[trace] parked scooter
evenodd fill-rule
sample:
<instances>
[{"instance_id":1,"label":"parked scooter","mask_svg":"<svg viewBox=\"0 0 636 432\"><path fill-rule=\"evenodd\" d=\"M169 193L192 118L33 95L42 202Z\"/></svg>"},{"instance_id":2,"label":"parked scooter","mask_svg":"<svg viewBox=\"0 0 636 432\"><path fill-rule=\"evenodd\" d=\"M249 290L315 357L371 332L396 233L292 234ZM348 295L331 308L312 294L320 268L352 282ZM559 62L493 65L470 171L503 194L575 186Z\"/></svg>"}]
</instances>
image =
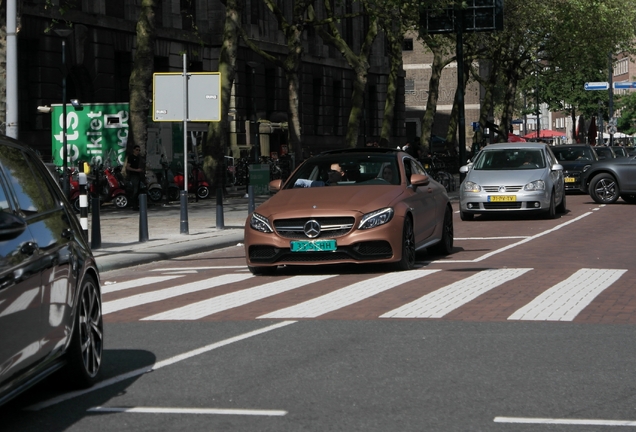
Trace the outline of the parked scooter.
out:
<instances>
[{"instance_id":1,"label":"parked scooter","mask_svg":"<svg viewBox=\"0 0 636 432\"><path fill-rule=\"evenodd\" d=\"M157 202L161 201L163 194L163 190L161 184L159 184L156 173L150 170L146 170L145 176L146 192L151 201Z\"/></svg>"},{"instance_id":2,"label":"parked scooter","mask_svg":"<svg viewBox=\"0 0 636 432\"><path fill-rule=\"evenodd\" d=\"M196 189L196 194L199 199L204 199L209 197L210 193L210 186L206 179L200 164L193 161L191 162L192 170L188 174L188 191L191 192ZM184 177L183 173L179 173L173 178L180 190L184 190Z\"/></svg>"},{"instance_id":3,"label":"parked scooter","mask_svg":"<svg viewBox=\"0 0 636 432\"><path fill-rule=\"evenodd\" d=\"M115 172L115 168L99 166L94 171L97 177L91 185L91 193L99 196L101 204L112 201L118 208L125 208L128 204L129 200L123 185L118 178Z\"/></svg>"},{"instance_id":4,"label":"parked scooter","mask_svg":"<svg viewBox=\"0 0 636 432\"><path fill-rule=\"evenodd\" d=\"M166 158L164 154L162 154L160 160L162 167L162 172L160 181L161 187L168 201L175 201L179 200L180 190L175 181L175 177Z\"/></svg>"}]
</instances>

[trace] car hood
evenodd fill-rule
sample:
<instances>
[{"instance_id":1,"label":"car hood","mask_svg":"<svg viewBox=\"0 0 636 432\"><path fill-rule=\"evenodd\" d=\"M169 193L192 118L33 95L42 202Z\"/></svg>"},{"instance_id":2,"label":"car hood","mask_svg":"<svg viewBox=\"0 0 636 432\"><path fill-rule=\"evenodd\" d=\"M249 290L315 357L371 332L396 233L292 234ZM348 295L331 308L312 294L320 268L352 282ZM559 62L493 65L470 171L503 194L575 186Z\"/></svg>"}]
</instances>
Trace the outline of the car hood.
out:
<instances>
[{"instance_id":1,"label":"car hood","mask_svg":"<svg viewBox=\"0 0 636 432\"><path fill-rule=\"evenodd\" d=\"M582 171L585 166L589 166L596 161L585 160L583 161L559 161L559 164L563 165L564 171Z\"/></svg>"},{"instance_id":2,"label":"car hood","mask_svg":"<svg viewBox=\"0 0 636 432\"><path fill-rule=\"evenodd\" d=\"M285 189L281 190L254 211L268 218L284 215L285 218L302 217L309 214L318 215L338 214L344 212L359 212L363 214L389 206L402 194L402 186L341 186Z\"/></svg>"},{"instance_id":3,"label":"car hood","mask_svg":"<svg viewBox=\"0 0 636 432\"><path fill-rule=\"evenodd\" d=\"M520 185L522 186L530 182L545 178L547 170L542 168L541 169L525 170L471 170L466 177L466 181L471 181L480 185Z\"/></svg>"}]
</instances>

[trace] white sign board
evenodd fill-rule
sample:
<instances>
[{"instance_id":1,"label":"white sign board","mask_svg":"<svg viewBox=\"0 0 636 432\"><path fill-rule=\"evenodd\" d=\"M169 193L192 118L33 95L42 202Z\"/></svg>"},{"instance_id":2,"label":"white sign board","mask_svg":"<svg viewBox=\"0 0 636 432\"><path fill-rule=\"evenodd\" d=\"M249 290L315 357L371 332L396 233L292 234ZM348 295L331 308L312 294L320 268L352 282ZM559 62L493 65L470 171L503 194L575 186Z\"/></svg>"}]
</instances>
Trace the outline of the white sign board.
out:
<instances>
[{"instance_id":1,"label":"white sign board","mask_svg":"<svg viewBox=\"0 0 636 432\"><path fill-rule=\"evenodd\" d=\"M184 78L182 73L153 73L153 121L159 122L164 121L216 122L221 120L221 80L220 73L187 73L187 114L184 119L185 110L184 103Z\"/></svg>"}]
</instances>

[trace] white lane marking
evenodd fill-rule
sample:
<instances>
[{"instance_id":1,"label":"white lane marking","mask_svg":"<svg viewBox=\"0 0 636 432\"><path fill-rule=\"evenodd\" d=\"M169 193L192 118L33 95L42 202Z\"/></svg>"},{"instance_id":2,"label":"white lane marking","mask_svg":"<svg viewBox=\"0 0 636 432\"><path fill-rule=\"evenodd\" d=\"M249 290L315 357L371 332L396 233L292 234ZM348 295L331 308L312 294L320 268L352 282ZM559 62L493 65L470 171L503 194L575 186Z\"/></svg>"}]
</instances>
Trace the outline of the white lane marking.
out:
<instances>
[{"instance_id":1,"label":"white lane marking","mask_svg":"<svg viewBox=\"0 0 636 432\"><path fill-rule=\"evenodd\" d=\"M551 424L574 425L609 426L636 426L636 421L632 420L613 420L591 419L571 419L563 418L565 419L549 418L531 418L509 417L495 417L493 422L502 423L536 424Z\"/></svg>"},{"instance_id":2,"label":"white lane marking","mask_svg":"<svg viewBox=\"0 0 636 432\"><path fill-rule=\"evenodd\" d=\"M416 300L384 314L379 318L440 318L490 290L518 277L533 269L526 269L497 269L481 271L467 278L434 291Z\"/></svg>"},{"instance_id":3,"label":"white lane marking","mask_svg":"<svg viewBox=\"0 0 636 432\"><path fill-rule=\"evenodd\" d=\"M555 321L571 321L604 290L621 277L628 270L588 269L580 269L567 279L545 291L529 303L512 314L507 320L532 320Z\"/></svg>"},{"instance_id":4,"label":"white lane marking","mask_svg":"<svg viewBox=\"0 0 636 432\"><path fill-rule=\"evenodd\" d=\"M205 270L228 269L245 269L245 265L238 266L213 266L193 267L171 268L161 268L153 269L150 271L157 272L180 271L195 270L193 271L201 270Z\"/></svg>"},{"instance_id":5,"label":"white lane marking","mask_svg":"<svg viewBox=\"0 0 636 432\"><path fill-rule=\"evenodd\" d=\"M175 286L159 290L135 295L103 303L102 307L103 315L149 303L155 302L175 297L186 294L213 288L219 286L242 281L252 277L252 275L244 274L228 274L199 281Z\"/></svg>"},{"instance_id":6,"label":"white lane marking","mask_svg":"<svg viewBox=\"0 0 636 432\"><path fill-rule=\"evenodd\" d=\"M313 283L319 282L338 275L323 275L319 276L298 276L272 282L262 285L208 299L147 317L141 320L195 320L223 311L241 306L250 303Z\"/></svg>"},{"instance_id":7,"label":"white lane marking","mask_svg":"<svg viewBox=\"0 0 636 432\"><path fill-rule=\"evenodd\" d=\"M260 416L285 416L288 411L278 410L237 409L207 408L180 408L172 407L168 408L156 407L109 407L99 406L86 410L89 412L118 412L125 413L178 414L196 414L219 415L237 415Z\"/></svg>"},{"instance_id":8,"label":"white lane marking","mask_svg":"<svg viewBox=\"0 0 636 432\"><path fill-rule=\"evenodd\" d=\"M592 214L592 212L588 212L578 217L557 226L553 228L537 234L526 238L520 241L485 254L475 259L471 260L434 260L429 263L470 263L479 262L510 249L526 243L538 238L549 234Z\"/></svg>"},{"instance_id":9,"label":"white lane marking","mask_svg":"<svg viewBox=\"0 0 636 432\"><path fill-rule=\"evenodd\" d=\"M252 337L296 323L296 321L285 321L246 333L192 350L164 360L152 365L140 368L102 381L87 389L70 392L36 404L24 408L24 410L33 411L37 411L70 399L95 391L134 377L145 374L196 356Z\"/></svg>"},{"instance_id":10,"label":"white lane marking","mask_svg":"<svg viewBox=\"0 0 636 432\"><path fill-rule=\"evenodd\" d=\"M170 275L177 274L196 274L200 273L196 270L185 270L183 271L167 271L163 273Z\"/></svg>"},{"instance_id":11,"label":"white lane marking","mask_svg":"<svg viewBox=\"0 0 636 432\"><path fill-rule=\"evenodd\" d=\"M525 239L531 237L529 236L504 236L500 237L478 237L458 238L454 238L454 240L496 240L517 239Z\"/></svg>"},{"instance_id":12,"label":"white lane marking","mask_svg":"<svg viewBox=\"0 0 636 432\"><path fill-rule=\"evenodd\" d=\"M107 281L102 288L102 294L105 294L122 290L143 286L162 282L174 279L180 276L157 276L155 277L147 277L124 282L108 283Z\"/></svg>"},{"instance_id":13,"label":"white lane marking","mask_svg":"<svg viewBox=\"0 0 636 432\"><path fill-rule=\"evenodd\" d=\"M282 309L257 317L258 319L281 318L313 318L353 304L400 285L426 276L440 270L412 270L403 272L393 273L386 274L353 284L330 293L287 308Z\"/></svg>"}]
</instances>

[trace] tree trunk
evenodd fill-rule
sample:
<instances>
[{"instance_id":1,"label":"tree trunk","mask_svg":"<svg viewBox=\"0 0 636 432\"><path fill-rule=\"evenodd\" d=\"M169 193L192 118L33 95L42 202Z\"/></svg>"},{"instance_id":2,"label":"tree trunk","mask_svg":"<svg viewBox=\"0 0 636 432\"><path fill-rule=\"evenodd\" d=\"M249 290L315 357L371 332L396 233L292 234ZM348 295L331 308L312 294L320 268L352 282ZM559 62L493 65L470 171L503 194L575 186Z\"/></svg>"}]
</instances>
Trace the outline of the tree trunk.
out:
<instances>
[{"instance_id":1,"label":"tree trunk","mask_svg":"<svg viewBox=\"0 0 636 432\"><path fill-rule=\"evenodd\" d=\"M207 137L203 147L203 170L206 178L212 180L214 188L223 187L225 182L225 163L224 159L228 145L229 129L228 114L231 98L232 89L236 74L236 64L239 41L239 34L240 18L244 9L244 0L228 0L225 2L226 12L223 35L223 41L219 58L219 70L221 81L221 106L220 121L209 123Z\"/></svg>"},{"instance_id":2,"label":"tree trunk","mask_svg":"<svg viewBox=\"0 0 636 432\"><path fill-rule=\"evenodd\" d=\"M134 145L139 145L141 149L142 163L145 167L146 146L151 87L154 69L154 45L156 36L155 21L155 0L142 0L140 13L136 29L136 47L134 60L129 83L130 97L130 125L131 133L128 148Z\"/></svg>"},{"instance_id":3,"label":"tree trunk","mask_svg":"<svg viewBox=\"0 0 636 432\"><path fill-rule=\"evenodd\" d=\"M394 22L390 22L384 29L384 33L388 41L389 51L390 66L387 85L387 93L386 97L381 131L380 136L381 146L387 146L390 141L395 109L396 94L398 85L399 72L403 69L402 50L402 35L404 34L400 20L396 19ZM399 30L394 33L392 24Z\"/></svg>"}]
</instances>

